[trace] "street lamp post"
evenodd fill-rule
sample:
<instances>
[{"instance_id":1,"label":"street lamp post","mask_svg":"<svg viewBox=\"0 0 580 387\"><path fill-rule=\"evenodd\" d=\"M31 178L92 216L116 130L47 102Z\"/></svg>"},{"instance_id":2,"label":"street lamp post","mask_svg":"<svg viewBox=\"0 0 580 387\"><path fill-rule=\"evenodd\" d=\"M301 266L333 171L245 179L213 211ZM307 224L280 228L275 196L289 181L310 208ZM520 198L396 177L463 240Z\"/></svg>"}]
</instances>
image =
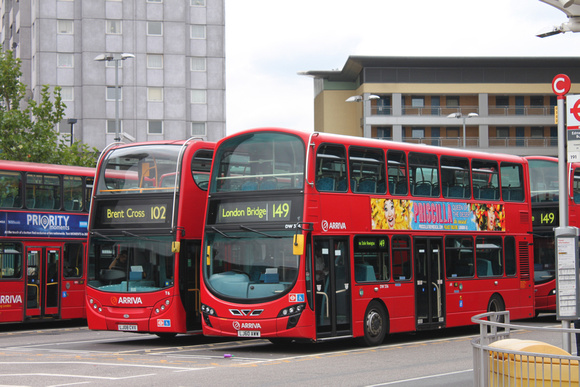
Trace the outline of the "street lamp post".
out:
<instances>
[{"instance_id":1,"label":"street lamp post","mask_svg":"<svg viewBox=\"0 0 580 387\"><path fill-rule=\"evenodd\" d=\"M70 144L72 147L74 140L74 124L76 124L78 120L73 118L68 119L68 121L70 125Z\"/></svg>"},{"instance_id":2,"label":"street lamp post","mask_svg":"<svg viewBox=\"0 0 580 387\"><path fill-rule=\"evenodd\" d=\"M120 142L119 113L119 84L118 79L119 61L135 57L135 55L128 53L123 53L119 54L101 54L94 58L95 61L115 61L115 135L114 142Z\"/></svg>"},{"instance_id":3,"label":"street lamp post","mask_svg":"<svg viewBox=\"0 0 580 387\"><path fill-rule=\"evenodd\" d=\"M471 118L480 116L478 114L473 112L468 114L467 116L461 115L463 114L459 112L455 112L448 115L447 118L460 118L462 119L463 129L463 148L466 148L466 118Z\"/></svg>"},{"instance_id":4,"label":"street lamp post","mask_svg":"<svg viewBox=\"0 0 580 387\"><path fill-rule=\"evenodd\" d=\"M372 94L368 95L366 93L362 95L355 95L350 97L345 100L345 102L363 102L362 123L363 133L363 137L367 138L371 138L371 133L370 127L367 131L366 126L367 107L366 101L370 102L372 100L380 99L380 96ZM369 106L369 112L370 110L370 104Z\"/></svg>"}]
</instances>

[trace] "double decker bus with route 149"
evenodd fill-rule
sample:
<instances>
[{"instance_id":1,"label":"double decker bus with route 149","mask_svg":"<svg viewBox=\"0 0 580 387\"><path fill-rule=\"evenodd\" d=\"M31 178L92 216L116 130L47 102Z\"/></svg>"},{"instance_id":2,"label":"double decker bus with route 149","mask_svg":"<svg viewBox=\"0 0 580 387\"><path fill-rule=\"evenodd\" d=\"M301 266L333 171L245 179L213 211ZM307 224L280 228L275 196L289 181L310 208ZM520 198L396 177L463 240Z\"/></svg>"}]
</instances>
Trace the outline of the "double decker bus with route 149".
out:
<instances>
[{"instance_id":1,"label":"double decker bus with route 149","mask_svg":"<svg viewBox=\"0 0 580 387\"><path fill-rule=\"evenodd\" d=\"M554 229L559 226L559 203L558 158L546 156L525 156L529 164L533 229L534 233L534 265L535 303L536 315L540 313L552 313L556 311L556 278L555 274L556 254ZM567 163L569 182L569 193L566 198L569 216L568 225L578 227L580 224L580 163Z\"/></svg>"},{"instance_id":2,"label":"double decker bus with route 149","mask_svg":"<svg viewBox=\"0 0 580 387\"><path fill-rule=\"evenodd\" d=\"M489 311L510 310L512 320L534 316L534 304L531 211L527 160L517 156L483 153L438 147L274 128L263 128L240 132L222 139L217 145L212 168L203 243L201 301L204 334L212 336L261 337L278 343L300 339L318 341L343 337L357 337L368 345L377 345L390 333L469 325L474 314Z\"/></svg>"},{"instance_id":3,"label":"double decker bus with route 149","mask_svg":"<svg viewBox=\"0 0 580 387\"><path fill-rule=\"evenodd\" d=\"M199 304L199 257L209 175L215 143L192 140L139 143L113 146L103 152L99 160L89 224L87 307L87 320L90 329L153 333L161 337L170 337L180 333L201 331Z\"/></svg>"},{"instance_id":4,"label":"double decker bus with route 149","mask_svg":"<svg viewBox=\"0 0 580 387\"><path fill-rule=\"evenodd\" d=\"M0 160L0 323L78 319L85 319L85 291L86 273L84 252L87 238L88 211L95 172L93 168Z\"/></svg>"}]
</instances>

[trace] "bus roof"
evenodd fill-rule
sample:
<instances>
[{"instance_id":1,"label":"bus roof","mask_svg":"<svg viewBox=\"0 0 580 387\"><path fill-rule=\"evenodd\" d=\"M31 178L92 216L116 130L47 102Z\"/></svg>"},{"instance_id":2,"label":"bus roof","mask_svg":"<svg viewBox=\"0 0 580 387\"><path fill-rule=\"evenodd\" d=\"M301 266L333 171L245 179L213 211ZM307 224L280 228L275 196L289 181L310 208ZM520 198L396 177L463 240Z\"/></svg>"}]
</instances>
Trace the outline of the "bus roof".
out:
<instances>
[{"instance_id":1,"label":"bus roof","mask_svg":"<svg viewBox=\"0 0 580 387\"><path fill-rule=\"evenodd\" d=\"M495 159L505 161L521 162L522 157L508 154L483 152L472 150L442 147L423 144L417 144L400 142L343 135L319 132L309 132L292 129L273 127L258 128L245 130L228 136L219 141L218 146L224 141L230 138L251 133L272 131L293 134L302 138L306 144L310 136L315 136L318 138L317 142L331 142L348 145L383 148L390 148L407 151L423 152L441 155L449 155L470 158Z\"/></svg>"},{"instance_id":2,"label":"bus roof","mask_svg":"<svg viewBox=\"0 0 580 387\"><path fill-rule=\"evenodd\" d=\"M94 168L76 166L62 165L29 162L5 160L0 160L0 169L6 170L34 172L62 174L70 174L86 176L94 176L95 170Z\"/></svg>"}]
</instances>

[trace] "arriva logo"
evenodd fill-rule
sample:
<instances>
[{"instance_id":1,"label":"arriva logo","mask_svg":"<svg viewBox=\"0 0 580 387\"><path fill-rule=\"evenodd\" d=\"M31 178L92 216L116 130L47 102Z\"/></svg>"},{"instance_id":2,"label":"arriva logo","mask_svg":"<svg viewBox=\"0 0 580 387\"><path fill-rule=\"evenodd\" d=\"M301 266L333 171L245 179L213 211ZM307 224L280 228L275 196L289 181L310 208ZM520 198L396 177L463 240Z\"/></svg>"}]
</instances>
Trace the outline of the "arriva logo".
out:
<instances>
[{"instance_id":1,"label":"arriva logo","mask_svg":"<svg viewBox=\"0 0 580 387\"><path fill-rule=\"evenodd\" d=\"M22 299L20 295L0 295L0 304L22 304Z\"/></svg>"},{"instance_id":2,"label":"arriva logo","mask_svg":"<svg viewBox=\"0 0 580 387\"><path fill-rule=\"evenodd\" d=\"M241 323L238 321L234 321L233 324L234 329L238 330L243 329L261 329L261 327L260 323L251 323L245 322L247 323Z\"/></svg>"},{"instance_id":3,"label":"arriva logo","mask_svg":"<svg viewBox=\"0 0 580 387\"><path fill-rule=\"evenodd\" d=\"M113 305L124 304L135 305L139 304L143 304L141 297L118 297L120 298L115 297L111 297L111 302Z\"/></svg>"},{"instance_id":4,"label":"arriva logo","mask_svg":"<svg viewBox=\"0 0 580 387\"><path fill-rule=\"evenodd\" d=\"M347 229L346 224L345 222L329 222L325 220L324 219L321 223L322 231L326 232L330 230L345 230Z\"/></svg>"}]
</instances>

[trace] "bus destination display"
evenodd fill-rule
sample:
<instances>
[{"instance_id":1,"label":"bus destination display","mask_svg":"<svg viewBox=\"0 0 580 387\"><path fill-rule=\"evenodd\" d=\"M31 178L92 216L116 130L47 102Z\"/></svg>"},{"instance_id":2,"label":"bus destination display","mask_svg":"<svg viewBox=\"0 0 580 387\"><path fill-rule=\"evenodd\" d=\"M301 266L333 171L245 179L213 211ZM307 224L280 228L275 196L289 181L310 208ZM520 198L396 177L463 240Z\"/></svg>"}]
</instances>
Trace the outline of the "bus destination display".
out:
<instances>
[{"instance_id":1,"label":"bus destination display","mask_svg":"<svg viewBox=\"0 0 580 387\"><path fill-rule=\"evenodd\" d=\"M279 200L275 201L257 201L238 203L218 203L217 223L248 222L288 221L291 219L291 200Z\"/></svg>"},{"instance_id":2,"label":"bus destination display","mask_svg":"<svg viewBox=\"0 0 580 387\"><path fill-rule=\"evenodd\" d=\"M113 225L118 224L137 224L165 223L170 215L168 212L168 205L165 203L156 203L154 204L127 204L105 205L101 206L100 216L101 224Z\"/></svg>"},{"instance_id":3,"label":"bus destination display","mask_svg":"<svg viewBox=\"0 0 580 387\"><path fill-rule=\"evenodd\" d=\"M551 208L532 209L532 221L534 226L548 226L557 227L559 224L559 211L558 207L549 207Z\"/></svg>"}]
</instances>

